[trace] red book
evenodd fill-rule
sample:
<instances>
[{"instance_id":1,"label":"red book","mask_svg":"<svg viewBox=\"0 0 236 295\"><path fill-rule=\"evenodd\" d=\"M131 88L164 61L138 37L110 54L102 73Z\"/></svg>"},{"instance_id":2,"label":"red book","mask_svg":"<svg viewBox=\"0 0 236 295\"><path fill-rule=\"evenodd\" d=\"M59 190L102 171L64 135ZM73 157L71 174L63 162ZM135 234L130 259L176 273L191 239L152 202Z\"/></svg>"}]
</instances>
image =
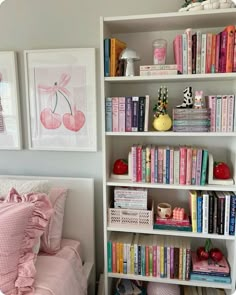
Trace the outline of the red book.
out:
<instances>
[{"instance_id":1,"label":"red book","mask_svg":"<svg viewBox=\"0 0 236 295\"><path fill-rule=\"evenodd\" d=\"M211 69L212 55L212 38L213 34L211 33L207 33L207 38L206 55L206 71L204 72L209 73L211 73Z\"/></svg>"},{"instance_id":2,"label":"red book","mask_svg":"<svg viewBox=\"0 0 236 295\"><path fill-rule=\"evenodd\" d=\"M216 36L216 47L215 62L215 72L218 73L219 71L219 66L220 50L221 35L219 32Z\"/></svg>"},{"instance_id":3,"label":"red book","mask_svg":"<svg viewBox=\"0 0 236 295\"><path fill-rule=\"evenodd\" d=\"M212 57L211 62L211 73L215 73L216 71L216 36L214 33L212 36L212 48L211 59Z\"/></svg>"},{"instance_id":4,"label":"red book","mask_svg":"<svg viewBox=\"0 0 236 295\"><path fill-rule=\"evenodd\" d=\"M227 31L225 30L220 33L221 35L220 53L219 66L219 72L221 73L225 73L226 71L226 66L227 50Z\"/></svg>"},{"instance_id":5,"label":"red book","mask_svg":"<svg viewBox=\"0 0 236 295\"><path fill-rule=\"evenodd\" d=\"M198 256L197 256L196 252L192 252L192 270L195 271L210 273L212 272L217 273L217 272L222 273L229 274L230 271L228 263L224 256L223 257L219 262L214 262L214 261L210 259L206 260L199 260Z\"/></svg>"},{"instance_id":6,"label":"red book","mask_svg":"<svg viewBox=\"0 0 236 295\"><path fill-rule=\"evenodd\" d=\"M156 224L163 225L168 225L185 226L189 226L190 224L190 222L188 217L185 213L185 216L183 220L178 220L171 218L168 219L160 218L158 215L156 219Z\"/></svg>"},{"instance_id":7,"label":"red book","mask_svg":"<svg viewBox=\"0 0 236 295\"><path fill-rule=\"evenodd\" d=\"M231 72L233 71L233 67L234 51L234 47L235 33L235 29L234 25L231 25L227 26L225 30L226 30L227 34L227 47L226 64L226 72Z\"/></svg>"}]
</instances>

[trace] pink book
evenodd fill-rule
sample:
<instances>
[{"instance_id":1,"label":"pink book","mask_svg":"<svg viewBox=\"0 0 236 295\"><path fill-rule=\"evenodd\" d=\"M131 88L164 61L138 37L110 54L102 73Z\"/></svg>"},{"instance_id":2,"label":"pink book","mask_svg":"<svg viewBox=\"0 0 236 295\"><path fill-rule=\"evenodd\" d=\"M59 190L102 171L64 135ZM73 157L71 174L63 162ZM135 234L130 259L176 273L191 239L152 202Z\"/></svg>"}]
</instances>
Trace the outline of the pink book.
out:
<instances>
[{"instance_id":1,"label":"pink book","mask_svg":"<svg viewBox=\"0 0 236 295\"><path fill-rule=\"evenodd\" d=\"M227 50L227 31L225 30L221 32L221 40L220 53L219 70L220 73L225 73L226 71L226 66Z\"/></svg>"},{"instance_id":2,"label":"pink book","mask_svg":"<svg viewBox=\"0 0 236 295\"><path fill-rule=\"evenodd\" d=\"M171 148L170 149L170 172L169 183L172 184L174 183L174 151L173 147Z\"/></svg>"},{"instance_id":3,"label":"pink book","mask_svg":"<svg viewBox=\"0 0 236 295\"><path fill-rule=\"evenodd\" d=\"M227 114L228 116L227 111L227 97L228 99L227 95L222 95L222 115L221 126L221 130L222 132L226 132L227 130Z\"/></svg>"},{"instance_id":4,"label":"pink book","mask_svg":"<svg viewBox=\"0 0 236 295\"><path fill-rule=\"evenodd\" d=\"M235 103L234 99L234 95L228 95L227 102L228 106L227 104L227 113L228 111L227 120L227 132L233 132L234 122L234 103Z\"/></svg>"},{"instance_id":5,"label":"pink book","mask_svg":"<svg viewBox=\"0 0 236 295\"><path fill-rule=\"evenodd\" d=\"M235 32L235 37L234 48L234 52L233 67L233 72L236 72L236 34Z\"/></svg>"},{"instance_id":6,"label":"pink book","mask_svg":"<svg viewBox=\"0 0 236 295\"><path fill-rule=\"evenodd\" d=\"M155 168L155 147L153 146L151 146L151 183L155 183L155 172L154 174Z\"/></svg>"},{"instance_id":7,"label":"pink book","mask_svg":"<svg viewBox=\"0 0 236 295\"><path fill-rule=\"evenodd\" d=\"M183 63L182 46L182 35L177 35L174 40L174 54L175 62L177 65L177 69L178 73L182 74L183 72Z\"/></svg>"},{"instance_id":8,"label":"pink book","mask_svg":"<svg viewBox=\"0 0 236 295\"><path fill-rule=\"evenodd\" d=\"M167 147L163 148L163 162L162 177L163 178L162 181L165 185L166 183L166 148Z\"/></svg>"},{"instance_id":9,"label":"pink book","mask_svg":"<svg viewBox=\"0 0 236 295\"><path fill-rule=\"evenodd\" d=\"M156 277L157 277L157 245L153 245L153 276Z\"/></svg>"},{"instance_id":10,"label":"pink book","mask_svg":"<svg viewBox=\"0 0 236 295\"><path fill-rule=\"evenodd\" d=\"M199 260L199 258L197 256L196 252L192 252L192 270L195 271L210 273L215 273L219 272L220 273L229 274L230 271L228 262L227 261L223 255L223 257L219 262L215 262L210 259L208 260Z\"/></svg>"},{"instance_id":11,"label":"pink book","mask_svg":"<svg viewBox=\"0 0 236 295\"><path fill-rule=\"evenodd\" d=\"M197 156L196 171L196 185L200 185L201 175L202 159L202 149L198 149L197 152Z\"/></svg>"},{"instance_id":12,"label":"pink book","mask_svg":"<svg viewBox=\"0 0 236 295\"><path fill-rule=\"evenodd\" d=\"M142 180L142 146L140 145L138 145L136 149L136 154L137 152L136 157L136 182L141 182Z\"/></svg>"},{"instance_id":13,"label":"pink book","mask_svg":"<svg viewBox=\"0 0 236 295\"><path fill-rule=\"evenodd\" d=\"M119 97L118 100L118 108L119 124L119 132L125 132L125 97Z\"/></svg>"},{"instance_id":14,"label":"pink book","mask_svg":"<svg viewBox=\"0 0 236 295\"><path fill-rule=\"evenodd\" d=\"M168 225L185 226L189 226L190 224L190 222L188 217L185 213L184 219L182 220L178 220L171 218L166 219L168 218L163 219L165 218L160 218L159 215L156 219L156 224L163 225Z\"/></svg>"},{"instance_id":15,"label":"pink book","mask_svg":"<svg viewBox=\"0 0 236 295\"><path fill-rule=\"evenodd\" d=\"M179 148L180 152L180 184L186 184L186 170L187 154L187 147L181 147Z\"/></svg>"},{"instance_id":16,"label":"pink book","mask_svg":"<svg viewBox=\"0 0 236 295\"><path fill-rule=\"evenodd\" d=\"M216 96L214 95L210 95L206 97L206 103L207 109L208 107L211 111L210 119L211 123L210 131L213 132L217 131L216 130Z\"/></svg>"},{"instance_id":17,"label":"pink book","mask_svg":"<svg viewBox=\"0 0 236 295\"><path fill-rule=\"evenodd\" d=\"M163 183L163 175L162 177L163 173L163 152L164 152L162 147L158 147L158 183Z\"/></svg>"},{"instance_id":18,"label":"pink book","mask_svg":"<svg viewBox=\"0 0 236 295\"><path fill-rule=\"evenodd\" d=\"M186 183L187 185L191 185L192 171L192 149L193 148L189 147L187 149L187 155L186 170Z\"/></svg>"},{"instance_id":19,"label":"pink book","mask_svg":"<svg viewBox=\"0 0 236 295\"><path fill-rule=\"evenodd\" d=\"M132 181L135 182L137 181L137 172L136 168L138 167L136 167L137 161L137 146L135 145L134 144L131 148L131 153L132 157L131 155L132 161Z\"/></svg>"},{"instance_id":20,"label":"pink book","mask_svg":"<svg viewBox=\"0 0 236 295\"><path fill-rule=\"evenodd\" d=\"M157 277L161 278L160 277L160 245L157 245Z\"/></svg>"},{"instance_id":21,"label":"pink book","mask_svg":"<svg viewBox=\"0 0 236 295\"><path fill-rule=\"evenodd\" d=\"M212 53L212 33L207 33L206 51L206 71L204 72L209 73L211 73L211 67L212 55L211 57Z\"/></svg>"},{"instance_id":22,"label":"pink book","mask_svg":"<svg viewBox=\"0 0 236 295\"><path fill-rule=\"evenodd\" d=\"M194 185L196 184L196 174L197 158L197 150L198 149L194 148L192 150L192 173L191 184Z\"/></svg>"},{"instance_id":23,"label":"pink book","mask_svg":"<svg viewBox=\"0 0 236 295\"><path fill-rule=\"evenodd\" d=\"M215 62L215 70L217 74L219 71L219 65L220 49L221 35L219 32L216 36L216 47Z\"/></svg>"},{"instance_id":24,"label":"pink book","mask_svg":"<svg viewBox=\"0 0 236 295\"><path fill-rule=\"evenodd\" d=\"M189 28L185 30L187 37L187 57L188 61L187 65L188 70L188 74L192 74L192 30L193 29Z\"/></svg>"},{"instance_id":25,"label":"pink book","mask_svg":"<svg viewBox=\"0 0 236 295\"><path fill-rule=\"evenodd\" d=\"M112 97L112 128L113 132L118 132L119 130L119 102L118 97Z\"/></svg>"}]
</instances>

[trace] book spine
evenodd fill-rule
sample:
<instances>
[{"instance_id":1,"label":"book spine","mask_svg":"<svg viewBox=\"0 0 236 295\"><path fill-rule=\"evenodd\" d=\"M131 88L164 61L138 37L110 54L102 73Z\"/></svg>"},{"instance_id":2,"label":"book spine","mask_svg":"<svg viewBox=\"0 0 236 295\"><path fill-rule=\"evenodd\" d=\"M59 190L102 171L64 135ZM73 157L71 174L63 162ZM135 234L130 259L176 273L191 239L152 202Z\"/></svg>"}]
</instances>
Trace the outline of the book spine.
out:
<instances>
[{"instance_id":1,"label":"book spine","mask_svg":"<svg viewBox=\"0 0 236 295\"><path fill-rule=\"evenodd\" d=\"M218 234L223 235L224 235L224 231L225 215L225 198L223 197L219 197L218 200Z\"/></svg>"},{"instance_id":2,"label":"book spine","mask_svg":"<svg viewBox=\"0 0 236 295\"><path fill-rule=\"evenodd\" d=\"M179 57L179 62L177 66L179 67L177 69L179 74L183 74L183 44L182 35L179 35L178 44L177 53Z\"/></svg>"},{"instance_id":3,"label":"book spine","mask_svg":"<svg viewBox=\"0 0 236 295\"><path fill-rule=\"evenodd\" d=\"M202 39L201 46L202 44L201 51L201 74L206 73L206 48L207 40L207 36L204 32L202 35Z\"/></svg>"},{"instance_id":4,"label":"book spine","mask_svg":"<svg viewBox=\"0 0 236 295\"><path fill-rule=\"evenodd\" d=\"M225 30L221 32L221 39L220 56L220 71L221 73L225 73L226 71L226 67L227 51L227 31Z\"/></svg>"},{"instance_id":5,"label":"book spine","mask_svg":"<svg viewBox=\"0 0 236 295\"><path fill-rule=\"evenodd\" d=\"M164 183L169 184L170 184L170 149L169 146L166 150L166 182Z\"/></svg>"},{"instance_id":6,"label":"book spine","mask_svg":"<svg viewBox=\"0 0 236 295\"><path fill-rule=\"evenodd\" d=\"M188 248L186 250L186 275L185 280L190 280L190 276L191 264L191 250L192 249Z\"/></svg>"},{"instance_id":7,"label":"book spine","mask_svg":"<svg viewBox=\"0 0 236 295\"><path fill-rule=\"evenodd\" d=\"M179 166L180 168L179 161L179 150L174 150L174 184L179 184Z\"/></svg>"},{"instance_id":8,"label":"book spine","mask_svg":"<svg viewBox=\"0 0 236 295\"><path fill-rule=\"evenodd\" d=\"M137 147L138 146L134 145L131 147L132 161L132 182L136 182L137 180Z\"/></svg>"},{"instance_id":9,"label":"book spine","mask_svg":"<svg viewBox=\"0 0 236 295\"><path fill-rule=\"evenodd\" d=\"M164 251L164 276L166 279L167 275L167 247L165 244Z\"/></svg>"},{"instance_id":10,"label":"book spine","mask_svg":"<svg viewBox=\"0 0 236 295\"><path fill-rule=\"evenodd\" d=\"M192 74L192 30L193 29L189 28L185 30L187 37L187 58L188 64L187 62L188 67L187 65L188 70L188 74Z\"/></svg>"},{"instance_id":11,"label":"book spine","mask_svg":"<svg viewBox=\"0 0 236 295\"><path fill-rule=\"evenodd\" d=\"M174 150L172 147L170 150L170 168L169 172L170 170L170 175L169 179L170 179L169 183L172 184L174 184Z\"/></svg>"},{"instance_id":12,"label":"book spine","mask_svg":"<svg viewBox=\"0 0 236 295\"><path fill-rule=\"evenodd\" d=\"M233 132L234 118L234 103L235 103L234 99L234 95L228 95L227 98L227 114L228 112L227 119L227 132Z\"/></svg>"},{"instance_id":13,"label":"book spine","mask_svg":"<svg viewBox=\"0 0 236 295\"><path fill-rule=\"evenodd\" d=\"M221 95L218 95L216 98L216 132L221 132L221 124L222 108L222 99Z\"/></svg>"},{"instance_id":14,"label":"book spine","mask_svg":"<svg viewBox=\"0 0 236 295\"><path fill-rule=\"evenodd\" d=\"M215 132L216 130L216 96L214 95L210 95L206 97L206 100L207 106L211 111L210 116L210 120L211 124L210 125L210 130L211 132Z\"/></svg>"},{"instance_id":15,"label":"book spine","mask_svg":"<svg viewBox=\"0 0 236 295\"><path fill-rule=\"evenodd\" d=\"M183 74L188 74L188 56L187 41L187 37L186 33L183 33L182 35L182 39L183 55Z\"/></svg>"},{"instance_id":16,"label":"book spine","mask_svg":"<svg viewBox=\"0 0 236 295\"><path fill-rule=\"evenodd\" d=\"M226 27L227 35L227 46L226 65L226 72L232 72L233 70L233 65L234 51L235 33L235 26L231 25Z\"/></svg>"},{"instance_id":17,"label":"book spine","mask_svg":"<svg viewBox=\"0 0 236 295\"><path fill-rule=\"evenodd\" d=\"M217 234L217 211L218 213L217 208L217 197L214 193L214 213L213 228L213 233Z\"/></svg>"},{"instance_id":18,"label":"book spine","mask_svg":"<svg viewBox=\"0 0 236 295\"><path fill-rule=\"evenodd\" d=\"M146 147L142 147L142 182L145 183L146 181Z\"/></svg>"},{"instance_id":19,"label":"book spine","mask_svg":"<svg viewBox=\"0 0 236 295\"><path fill-rule=\"evenodd\" d=\"M117 267L116 263L117 265L116 250L116 242L112 241L112 272L115 273L116 273Z\"/></svg>"},{"instance_id":20,"label":"book spine","mask_svg":"<svg viewBox=\"0 0 236 295\"><path fill-rule=\"evenodd\" d=\"M120 273L124 273L124 266L123 268L124 264L124 260L123 262L124 256L123 257L124 247L124 243L121 242L120 245L120 250L119 248L120 253L119 260L119 271Z\"/></svg>"},{"instance_id":21,"label":"book spine","mask_svg":"<svg viewBox=\"0 0 236 295\"><path fill-rule=\"evenodd\" d=\"M144 276L146 275L146 255L145 250L146 252L146 247L143 245L141 245L141 275Z\"/></svg>"},{"instance_id":22,"label":"book spine","mask_svg":"<svg viewBox=\"0 0 236 295\"><path fill-rule=\"evenodd\" d=\"M204 148L203 152L202 161L201 174L201 178L200 185L205 185L206 183L207 170L208 164L208 150L205 150Z\"/></svg>"},{"instance_id":23,"label":"book spine","mask_svg":"<svg viewBox=\"0 0 236 295\"><path fill-rule=\"evenodd\" d=\"M174 248L174 279L178 279L179 277L179 248L175 247Z\"/></svg>"},{"instance_id":24,"label":"book spine","mask_svg":"<svg viewBox=\"0 0 236 295\"><path fill-rule=\"evenodd\" d=\"M178 277L181 281L183 278L183 249L181 246L179 249L179 277Z\"/></svg>"},{"instance_id":25,"label":"book spine","mask_svg":"<svg viewBox=\"0 0 236 295\"><path fill-rule=\"evenodd\" d=\"M202 35L200 31L198 31L197 34L197 43L196 58L196 74L200 74L201 72L201 43Z\"/></svg>"},{"instance_id":26,"label":"book spine","mask_svg":"<svg viewBox=\"0 0 236 295\"><path fill-rule=\"evenodd\" d=\"M154 182L157 183L158 181L158 149L159 148L155 147L154 156Z\"/></svg>"},{"instance_id":27,"label":"book spine","mask_svg":"<svg viewBox=\"0 0 236 295\"><path fill-rule=\"evenodd\" d=\"M202 149L198 149L197 152L197 156L196 171L196 185L200 185L201 180L201 176L202 162Z\"/></svg>"},{"instance_id":28,"label":"book spine","mask_svg":"<svg viewBox=\"0 0 236 295\"><path fill-rule=\"evenodd\" d=\"M216 64L215 66L216 58L216 36L214 33L212 36L212 45L211 60L211 73L216 73Z\"/></svg>"},{"instance_id":29,"label":"book spine","mask_svg":"<svg viewBox=\"0 0 236 295\"><path fill-rule=\"evenodd\" d=\"M124 243L123 246L123 273L126 274L127 274L127 243Z\"/></svg>"},{"instance_id":30,"label":"book spine","mask_svg":"<svg viewBox=\"0 0 236 295\"><path fill-rule=\"evenodd\" d=\"M151 182L151 150L150 146L147 146L146 149L146 182L149 183Z\"/></svg>"},{"instance_id":31,"label":"book spine","mask_svg":"<svg viewBox=\"0 0 236 295\"><path fill-rule=\"evenodd\" d=\"M131 246L130 244L126 244L126 245L127 251L126 249L127 253L127 274L131 274Z\"/></svg>"},{"instance_id":32,"label":"book spine","mask_svg":"<svg viewBox=\"0 0 236 295\"><path fill-rule=\"evenodd\" d=\"M182 278L184 280L186 280L186 248L183 248L183 263L182 261L183 265Z\"/></svg>"},{"instance_id":33,"label":"book spine","mask_svg":"<svg viewBox=\"0 0 236 295\"><path fill-rule=\"evenodd\" d=\"M163 152L164 154L163 148L159 147L158 150L158 183L163 183Z\"/></svg>"},{"instance_id":34,"label":"book spine","mask_svg":"<svg viewBox=\"0 0 236 295\"><path fill-rule=\"evenodd\" d=\"M153 276L156 277L157 277L157 246L155 245L153 245L153 249L152 253L153 259Z\"/></svg>"},{"instance_id":35,"label":"book spine","mask_svg":"<svg viewBox=\"0 0 236 295\"><path fill-rule=\"evenodd\" d=\"M233 72L236 72L236 34L235 32L235 38L234 47L234 51L233 66Z\"/></svg>"},{"instance_id":36,"label":"book spine","mask_svg":"<svg viewBox=\"0 0 236 295\"><path fill-rule=\"evenodd\" d=\"M201 196L197 196L197 231L198 233L202 233L202 213L203 207L202 209L203 205L203 197Z\"/></svg>"},{"instance_id":37,"label":"book spine","mask_svg":"<svg viewBox=\"0 0 236 295\"><path fill-rule=\"evenodd\" d=\"M221 103L222 107L222 111L220 112L222 113L221 120L221 132L227 132L227 99L228 99L227 95L222 95Z\"/></svg>"},{"instance_id":38,"label":"book spine","mask_svg":"<svg viewBox=\"0 0 236 295\"><path fill-rule=\"evenodd\" d=\"M118 105L119 103L118 109L119 107L118 111L119 121L119 132L125 132L125 97L119 97L118 100Z\"/></svg>"},{"instance_id":39,"label":"book spine","mask_svg":"<svg viewBox=\"0 0 236 295\"><path fill-rule=\"evenodd\" d=\"M110 41L110 76L115 76L115 38L111 38Z\"/></svg>"},{"instance_id":40,"label":"book spine","mask_svg":"<svg viewBox=\"0 0 236 295\"><path fill-rule=\"evenodd\" d=\"M216 49L215 64L215 72L218 73L219 73L219 67L220 51L221 35L219 32L216 36Z\"/></svg>"},{"instance_id":41,"label":"book spine","mask_svg":"<svg viewBox=\"0 0 236 295\"><path fill-rule=\"evenodd\" d=\"M142 146L140 145L138 145L136 149L136 182L141 182L142 180Z\"/></svg>"},{"instance_id":42,"label":"book spine","mask_svg":"<svg viewBox=\"0 0 236 295\"><path fill-rule=\"evenodd\" d=\"M141 275L141 245L138 245L138 275Z\"/></svg>"},{"instance_id":43,"label":"book spine","mask_svg":"<svg viewBox=\"0 0 236 295\"><path fill-rule=\"evenodd\" d=\"M162 174L162 183L166 184L166 148L163 148L163 164L162 169L163 167Z\"/></svg>"},{"instance_id":44,"label":"book spine","mask_svg":"<svg viewBox=\"0 0 236 295\"><path fill-rule=\"evenodd\" d=\"M145 97L141 96L140 98L139 96L139 104L138 121L138 131L142 132L144 131L144 127L145 113Z\"/></svg>"},{"instance_id":45,"label":"book spine","mask_svg":"<svg viewBox=\"0 0 236 295\"><path fill-rule=\"evenodd\" d=\"M112 126L113 130L111 131L115 132L118 132L119 130L119 102L118 97L113 97L112 100Z\"/></svg>"},{"instance_id":46,"label":"book spine","mask_svg":"<svg viewBox=\"0 0 236 295\"><path fill-rule=\"evenodd\" d=\"M173 279L174 279L174 247L175 246L171 245L170 250L170 278Z\"/></svg>"},{"instance_id":47,"label":"book spine","mask_svg":"<svg viewBox=\"0 0 236 295\"><path fill-rule=\"evenodd\" d=\"M110 40L109 38L105 38L104 41L104 75L105 77L109 77L110 75Z\"/></svg>"},{"instance_id":48,"label":"book spine","mask_svg":"<svg viewBox=\"0 0 236 295\"><path fill-rule=\"evenodd\" d=\"M120 271L120 262L119 264L120 258L120 243L118 242L116 242L116 261L117 259L116 264L116 273L119 273Z\"/></svg>"},{"instance_id":49,"label":"book spine","mask_svg":"<svg viewBox=\"0 0 236 295\"><path fill-rule=\"evenodd\" d=\"M197 150L198 149L194 148L192 150L192 173L191 184L194 185L196 184L196 177L197 161Z\"/></svg>"},{"instance_id":50,"label":"book spine","mask_svg":"<svg viewBox=\"0 0 236 295\"><path fill-rule=\"evenodd\" d=\"M146 271L146 276L149 276L149 246L146 245L145 248L145 254L146 268L145 267Z\"/></svg>"},{"instance_id":51,"label":"book spine","mask_svg":"<svg viewBox=\"0 0 236 295\"><path fill-rule=\"evenodd\" d=\"M186 169L187 153L187 148L185 147L180 147L179 152L180 150L180 178L179 176L180 180L180 184L186 184Z\"/></svg>"},{"instance_id":52,"label":"book spine","mask_svg":"<svg viewBox=\"0 0 236 295\"><path fill-rule=\"evenodd\" d=\"M160 247L161 246L157 245L157 277L160 277Z\"/></svg>"},{"instance_id":53,"label":"book spine","mask_svg":"<svg viewBox=\"0 0 236 295\"><path fill-rule=\"evenodd\" d=\"M149 246L149 276L153 276L153 251L152 253L153 247L151 246Z\"/></svg>"},{"instance_id":54,"label":"book spine","mask_svg":"<svg viewBox=\"0 0 236 295\"><path fill-rule=\"evenodd\" d=\"M134 244L131 244L130 247L130 274L134 274Z\"/></svg>"},{"instance_id":55,"label":"book spine","mask_svg":"<svg viewBox=\"0 0 236 295\"><path fill-rule=\"evenodd\" d=\"M106 132L111 132L113 131L112 124L112 97L106 97L105 102L105 120L106 128Z\"/></svg>"},{"instance_id":56,"label":"book spine","mask_svg":"<svg viewBox=\"0 0 236 295\"><path fill-rule=\"evenodd\" d=\"M194 192L190 193L190 199L191 205L190 203L191 208L191 212L192 228L192 232L197 232L197 194L194 190Z\"/></svg>"},{"instance_id":57,"label":"book spine","mask_svg":"<svg viewBox=\"0 0 236 295\"><path fill-rule=\"evenodd\" d=\"M210 234L214 232L214 227L213 229L214 223L214 195L211 193L209 193L209 202L208 219L208 233Z\"/></svg>"},{"instance_id":58,"label":"book spine","mask_svg":"<svg viewBox=\"0 0 236 295\"><path fill-rule=\"evenodd\" d=\"M109 241L107 243L107 254L108 260L107 258L108 266L107 264L108 272L112 272L112 243L113 242Z\"/></svg>"},{"instance_id":59,"label":"book spine","mask_svg":"<svg viewBox=\"0 0 236 295\"><path fill-rule=\"evenodd\" d=\"M151 183L155 183L155 148L153 145L151 148Z\"/></svg>"},{"instance_id":60,"label":"book spine","mask_svg":"<svg viewBox=\"0 0 236 295\"><path fill-rule=\"evenodd\" d=\"M139 97L132 97L132 111L133 109L132 118L132 132L137 132L138 130L138 115L139 101Z\"/></svg>"},{"instance_id":61,"label":"book spine","mask_svg":"<svg viewBox=\"0 0 236 295\"><path fill-rule=\"evenodd\" d=\"M125 131L127 132L131 132L132 130L132 97L126 97L125 115Z\"/></svg>"},{"instance_id":62,"label":"book spine","mask_svg":"<svg viewBox=\"0 0 236 295\"><path fill-rule=\"evenodd\" d=\"M230 205L230 214L229 231L229 235L235 235L235 224L236 208L236 197L232 192L231 196Z\"/></svg>"},{"instance_id":63,"label":"book spine","mask_svg":"<svg viewBox=\"0 0 236 295\"><path fill-rule=\"evenodd\" d=\"M164 245L161 245L160 248L160 277L163 278L164 278Z\"/></svg>"},{"instance_id":64,"label":"book spine","mask_svg":"<svg viewBox=\"0 0 236 295\"><path fill-rule=\"evenodd\" d=\"M148 131L149 119L149 108L150 100L149 95L146 95L145 98L145 110L144 125L144 131L146 132Z\"/></svg>"},{"instance_id":65,"label":"book spine","mask_svg":"<svg viewBox=\"0 0 236 295\"><path fill-rule=\"evenodd\" d=\"M207 234L208 232L208 221L209 223L208 219L209 203L209 195L207 193L203 193L203 204L202 208L203 206L202 213L203 213L202 220L202 233Z\"/></svg>"},{"instance_id":66,"label":"book spine","mask_svg":"<svg viewBox=\"0 0 236 295\"><path fill-rule=\"evenodd\" d=\"M224 192L225 198L225 212L224 229L224 235L229 235L229 230L230 214L230 201L231 197L230 193L226 192L225 194Z\"/></svg>"},{"instance_id":67,"label":"book spine","mask_svg":"<svg viewBox=\"0 0 236 295\"><path fill-rule=\"evenodd\" d=\"M197 35L195 32L192 36L192 74L196 74L196 68L197 52Z\"/></svg>"},{"instance_id":68,"label":"book spine","mask_svg":"<svg viewBox=\"0 0 236 295\"><path fill-rule=\"evenodd\" d=\"M191 185L192 171L192 149L193 148L189 147L187 149L187 154L186 169L186 183L187 185Z\"/></svg>"},{"instance_id":69,"label":"book spine","mask_svg":"<svg viewBox=\"0 0 236 295\"><path fill-rule=\"evenodd\" d=\"M212 51L212 33L207 33L207 39L206 54L206 71L204 72L208 73L211 73L211 65L212 57L211 59Z\"/></svg>"}]
</instances>

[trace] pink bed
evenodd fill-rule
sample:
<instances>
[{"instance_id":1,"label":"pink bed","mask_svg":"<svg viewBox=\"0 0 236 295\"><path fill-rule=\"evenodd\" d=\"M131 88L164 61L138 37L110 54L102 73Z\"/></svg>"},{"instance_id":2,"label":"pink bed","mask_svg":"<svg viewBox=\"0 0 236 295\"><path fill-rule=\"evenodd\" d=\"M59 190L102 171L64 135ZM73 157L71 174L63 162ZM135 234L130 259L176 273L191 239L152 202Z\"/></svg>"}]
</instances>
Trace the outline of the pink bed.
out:
<instances>
[{"instance_id":1,"label":"pink bed","mask_svg":"<svg viewBox=\"0 0 236 295\"><path fill-rule=\"evenodd\" d=\"M79 253L79 248L80 244L78 241L70 240L62 240L62 246L61 250L54 255L49 255L44 253L40 253L37 258L36 267L37 272L34 286L35 288L35 295L80 295L87 295L87 283L85 275L83 272L82 262Z\"/></svg>"}]
</instances>

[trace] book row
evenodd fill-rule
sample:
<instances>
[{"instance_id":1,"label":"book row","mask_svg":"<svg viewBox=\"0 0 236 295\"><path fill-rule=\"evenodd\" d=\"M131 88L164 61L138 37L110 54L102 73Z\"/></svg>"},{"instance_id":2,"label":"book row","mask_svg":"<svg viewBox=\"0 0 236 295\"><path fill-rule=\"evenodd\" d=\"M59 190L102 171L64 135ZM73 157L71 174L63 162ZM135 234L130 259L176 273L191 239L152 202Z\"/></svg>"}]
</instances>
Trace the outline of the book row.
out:
<instances>
[{"instance_id":1,"label":"book row","mask_svg":"<svg viewBox=\"0 0 236 295\"><path fill-rule=\"evenodd\" d=\"M223 73L236 71L236 53L235 30L235 25L229 25L222 31L216 34L210 32L206 33L202 33L201 31L194 32L191 28L186 29L183 33L176 36L173 42L175 63L177 64L179 74L192 74L215 73Z\"/></svg>"},{"instance_id":2,"label":"book row","mask_svg":"<svg viewBox=\"0 0 236 295\"><path fill-rule=\"evenodd\" d=\"M167 237L152 235L125 233L115 233L113 232L107 244L108 264L108 272L149 276L185 280L190 280L191 258L190 240L186 238L180 239L172 237Z\"/></svg>"},{"instance_id":3,"label":"book row","mask_svg":"<svg viewBox=\"0 0 236 295\"><path fill-rule=\"evenodd\" d=\"M161 146L149 145L145 146L139 145L133 145L130 152L131 166L130 172L132 181L134 182L159 183L170 184L193 185L206 185L206 179L208 163L208 150L196 147L188 146L173 147L169 146Z\"/></svg>"},{"instance_id":4,"label":"book row","mask_svg":"<svg viewBox=\"0 0 236 295\"><path fill-rule=\"evenodd\" d=\"M105 100L105 114L106 132L137 132L148 131L149 111L149 97L147 94L146 96L120 97L107 97Z\"/></svg>"},{"instance_id":5,"label":"book row","mask_svg":"<svg viewBox=\"0 0 236 295\"><path fill-rule=\"evenodd\" d=\"M189 191L189 200L192 229L193 232L208 234L231 235L235 235L235 221L236 201L236 197L233 192L219 191Z\"/></svg>"}]
</instances>

